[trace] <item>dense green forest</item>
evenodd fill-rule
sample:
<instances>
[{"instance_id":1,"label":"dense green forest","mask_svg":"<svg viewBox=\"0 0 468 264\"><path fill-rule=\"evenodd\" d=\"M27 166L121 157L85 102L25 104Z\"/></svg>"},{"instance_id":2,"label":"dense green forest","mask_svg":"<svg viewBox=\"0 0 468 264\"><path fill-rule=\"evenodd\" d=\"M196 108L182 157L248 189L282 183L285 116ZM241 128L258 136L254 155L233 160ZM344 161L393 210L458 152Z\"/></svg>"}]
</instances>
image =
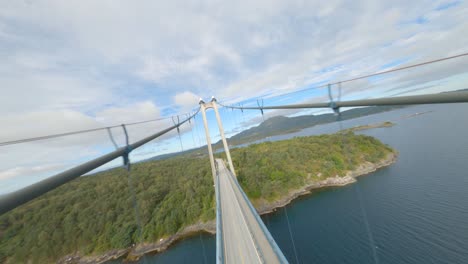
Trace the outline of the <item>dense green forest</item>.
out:
<instances>
[{"instance_id":1,"label":"dense green forest","mask_svg":"<svg viewBox=\"0 0 468 264\"><path fill-rule=\"evenodd\" d=\"M0 262L21 263L29 260L33 263L52 262L68 254L77 253L81 255L99 254L112 249L125 248L140 242L127 171L121 168L98 173L94 175L79 178L0 217ZM270 200L280 197L292 188L296 188L308 182L323 179L330 176L341 175L363 161L376 161L382 158L392 150L374 138L350 133L296 138L283 141L262 143L232 150L232 155L241 185L252 199L264 198ZM134 164L131 170L131 177L138 204L138 210L142 225L142 240L152 242L181 230L185 226L214 219L214 191L209 161L206 155L185 155L163 160L150 161Z\"/></svg>"},{"instance_id":2,"label":"dense green forest","mask_svg":"<svg viewBox=\"0 0 468 264\"><path fill-rule=\"evenodd\" d=\"M239 183L254 203L257 198L262 198L270 201L287 194L289 190L299 188L309 183L338 175L343 176L347 170L354 170L356 166L366 161L375 162L380 160L394 150L372 137L361 135L355 135L349 131L335 134L306 137L299 137L288 140L273 142L267 142L233 150L231 152Z\"/></svg>"}]
</instances>

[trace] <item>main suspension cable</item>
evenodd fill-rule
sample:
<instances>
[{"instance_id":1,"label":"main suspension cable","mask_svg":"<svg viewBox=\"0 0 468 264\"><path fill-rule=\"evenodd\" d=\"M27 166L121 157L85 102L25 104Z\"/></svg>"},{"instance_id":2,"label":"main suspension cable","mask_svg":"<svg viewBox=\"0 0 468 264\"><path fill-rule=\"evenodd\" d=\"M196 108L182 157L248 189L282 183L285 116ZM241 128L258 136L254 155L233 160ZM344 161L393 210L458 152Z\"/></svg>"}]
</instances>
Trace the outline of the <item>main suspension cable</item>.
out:
<instances>
[{"instance_id":1,"label":"main suspension cable","mask_svg":"<svg viewBox=\"0 0 468 264\"><path fill-rule=\"evenodd\" d=\"M401 67L388 70L382 71L360 76L347 79L341 80L331 83L329 83L298 91L294 91L291 93L302 92L307 90L325 88L329 85L336 85L341 83L345 83L359 80L386 74L418 67L436 63L454 59L457 58L468 56L468 51L467 53L463 53L451 56L444 57L437 59L432 60ZM221 106L229 108L246 109L257 109L259 110L270 109L272 108L260 106L256 107L243 107L234 106L233 104L229 105L225 105L217 101ZM286 95L284 94L280 95L277 96ZM258 100L257 103L258 105ZM319 107L322 108L324 107Z\"/></svg>"},{"instance_id":2,"label":"main suspension cable","mask_svg":"<svg viewBox=\"0 0 468 264\"><path fill-rule=\"evenodd\" d=\"M120 125L115 125L104 127L90 129L74 131L62 133L45 135L46 136L42 136L27 138L16 140L1 142L0 143L0 147L10 145L23 143L36 141L49 139L67 136L86 133L94 132L104 130L108 130L114 128L121 127L123 125L119 124ZM148 120L128 123L123 124L124 125L127 126L131 126L136 125L153 122L165 120L173 118L175 116L168 116L170 117L165 117Z\"/></svg>"}]
</instances>

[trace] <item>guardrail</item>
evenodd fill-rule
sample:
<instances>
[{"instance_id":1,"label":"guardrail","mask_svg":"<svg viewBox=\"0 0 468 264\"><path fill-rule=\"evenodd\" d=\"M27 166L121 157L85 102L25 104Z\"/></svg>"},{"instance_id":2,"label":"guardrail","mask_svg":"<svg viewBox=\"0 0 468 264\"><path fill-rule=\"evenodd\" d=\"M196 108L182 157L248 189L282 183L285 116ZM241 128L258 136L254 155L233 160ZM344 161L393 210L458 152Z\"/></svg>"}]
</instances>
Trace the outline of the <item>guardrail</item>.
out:
<instances>
[{"instance_id":1,"label":"guardrail","mask_svg":"<svg viewBox=\"0 0 468 264\"><path fill-rule=\"evenodd\" d=\"M217 244L216 251L216 263L220 264L224 263L224 246L223 242L222 223L222 214L220 193L219 186L219 172L217 166L216 167L216 181L215 185L216 205L216 246Z\"/></svg>"},{"instance_id":2,"label":"guardrail","mask_svg":"<svg viewBox=\"0 0 468 264\"><path fill-rule=\"evenodd\" d=\"M238 182L236 178L237 177L233 175L231 171L227 170L231 175L230 176L234 181L241 193L243 197L248 205L260 227L265 235L267 239L281 263L289 263L285 257L283 253L271 235L267 228L258 214L256 210L251 203L249 199Z\"/></svg>"}]
</instances>

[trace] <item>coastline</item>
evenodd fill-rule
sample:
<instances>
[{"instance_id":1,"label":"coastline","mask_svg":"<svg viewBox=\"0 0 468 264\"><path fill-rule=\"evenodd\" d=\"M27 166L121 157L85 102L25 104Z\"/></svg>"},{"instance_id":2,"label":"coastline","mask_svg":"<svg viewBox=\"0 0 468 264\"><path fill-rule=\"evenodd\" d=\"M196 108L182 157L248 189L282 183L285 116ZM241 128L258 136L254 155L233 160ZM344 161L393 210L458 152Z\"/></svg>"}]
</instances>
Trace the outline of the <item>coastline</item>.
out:
<instances>
[{"instance_id":1,"label":"coastline","mask_svg":"<svg viewBox=\"0 0 468 264\"><path fill-rule=\"evenodd\" d=\"M342 177L337 175L334 177L329 177L321 181L311 183L301 188L293 190L290 190L288 195L278 200L270 202L264 200L260 200L254 205L260 215L271 213L275 211L276 209L284 207L289 204L294 200L302 196L310 194L312 190L315 190L330 187L339 187L351 184L357 181L355 178L367 175L381 168L386 167L394 163L398 157L398 153L394 152L390 152L385 158L376 163L366 162L359 165L354 171L348 171L346 175Z\"/></svg>"},{"instance_id":2,"label":"coastline","mask_svg":"<svg viewBox=\"0 0 468 264\"><path fill-rule=\"evenodd\" d=\"M386 121L384 122L378 123L365 125L350 127L352 128L345 129L338 132L341 132L343 133L348 132L354 132L372 129L381 128L391 127L395 125L396 124L390 121Z\"/></svg>"},{"instance_id":3,"label":"coastline","mask_svg":"<svg viewBox=\"0 0 468 264\"><path fill-rule=\"evenodd\" d=\"M59 263L80 263L84 264L99 263L104 263L111 260L115 260L121 258L129 262L136 261L145 254L156 254L162 252L175 243L181 240L188 238L201 232L215 234L216 226L216 221L212 220L207 222L200 222L186 227L182 230L173 235L162 239L155 243L143 243L131 248L116 250L112 250L98 256L91 256L67 255L56 262ZM347 172L345 176L341 177L337 175L334 177L329 177L321 181L310 183L298 189L292 190L285 196L275 201L268 201L261 199L256 200L253 203L259 214L262 215L274 212L277 209L286 206L298 197L310 194L312 190L320 189L330 187L335 187L344 186L356 182L355 178L369 174L381 168L386 167L394 163L398 156L398 152L389 152L385 158L376 163L366 162L359 165L355 170Z\"/></svg>"},{"instance_id":4,"label":"coastline","mask_svg":"<svg viewBox=\"0 0 468 264\"><path fill-rule=\"evenodd\" d=\"M143 255L150 254L155 254L163 252L175 243L184 239L188 238L201 232L204 232L215 235L216 231L216 220L212 220L207 222L200 222L186 227L175 234L165 238L160 239L160 241L151 243L143 243L131 248L115 250L112 250L98 256L88 256L68 255L60 259L57 263L68 263L91 264L100 264L109 261L124 258L124 262L133 262L139 260Z\"/></svg>"}]
</instances>

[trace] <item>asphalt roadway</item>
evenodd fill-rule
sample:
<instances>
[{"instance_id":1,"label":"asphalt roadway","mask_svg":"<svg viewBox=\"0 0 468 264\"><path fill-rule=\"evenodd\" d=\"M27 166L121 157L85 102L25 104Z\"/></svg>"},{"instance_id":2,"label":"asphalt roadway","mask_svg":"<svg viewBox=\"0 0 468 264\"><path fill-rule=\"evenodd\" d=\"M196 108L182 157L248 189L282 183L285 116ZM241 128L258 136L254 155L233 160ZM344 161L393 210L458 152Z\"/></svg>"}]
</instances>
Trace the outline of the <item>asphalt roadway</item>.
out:
<instances>
[{"instance_id":1,"label":"asphalt roadway","mask_svg":"<svg viewBox=\"0 0 468 264\"><path fill-rule=\"evenodd\" d=\"M269 231L262 229L255 216L258 212L252 210L244 196L239 188L237 181L221 159L216 159L219 176L219 185L221 205L223 234L224 262L229 263L282 263L274 249L272 243L268 240L264 230Z\"/></svg>"}]
</instances>

